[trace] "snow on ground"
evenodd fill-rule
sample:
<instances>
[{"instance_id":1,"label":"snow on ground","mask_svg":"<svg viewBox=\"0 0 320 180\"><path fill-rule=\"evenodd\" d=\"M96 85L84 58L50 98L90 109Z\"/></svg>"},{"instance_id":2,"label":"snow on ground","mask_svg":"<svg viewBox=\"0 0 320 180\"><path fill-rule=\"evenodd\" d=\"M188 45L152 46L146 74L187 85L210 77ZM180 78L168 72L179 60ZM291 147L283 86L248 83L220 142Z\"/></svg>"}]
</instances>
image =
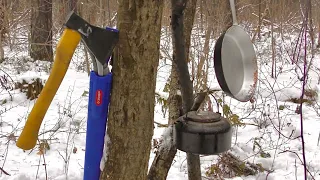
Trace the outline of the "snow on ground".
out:
<instances>
[{"instance_id":1,"label":"snow on ground","mask_svg":"<svg viewBox=\"0 0 320 180\"><path fill-rule=\"evenodd\" d=\"M4 102L0 107L0 166L12 176L1 173L0 180L24 180L45 179L47 171L48 179L55 180L82 180L83 172L86 122L89 81L88 75L84 72L79 70L83 56L79 48L61 85L46 115L40 131L40 139L50 139L49 143L50 149L42 156L38 149L25 152L15 146L15 140L19 135L30 111L35 101L27 100L25 95L17 90L9 90L10 94L2 88L0 92L0 102ZM256 44L259 57L259 83L254 103L241 103L228 97L224 97L224 101L229 105L233 113L237 114L246 125L234 129L231 152L241 159L260 164L265 168L272 171L270 174L262 173L255 176L229 178L233 180L243 179L247 180L260 179L276 180L289 179L303 179L303 167L300 160L302 157L301 153L300 124L300 115L296 113L297 104L286 101L291 98L299 98L301 94L301 88L302 82L298 80L299 72L294 71L296 66L288 63L281 63L282 69L276 79L270 77L271 65L266 63L270 59L270 47L266 46L266 42L261 41ZM310 172L315 179L320 179L320 159L318 158L320 151L318 144L320 121L319 105L303 105L303 111L304 133L307 164ZM14 81L39 77L45 81L49 75L46 71L48 64L40 62L31 63L24 61L27 53L23 51L10 50L6 49L9 59L0 65L0 78L8 72ZM172 180L187 179L187 167L186 156L184 152L178 151L174 160L167 179ZM166 95L162 91L169 76L170 64L169 56L163 52L164 59L160 60L156 91ZM314 67L310 73L308 88L314 89L319 93L318 76L317 72ZM217 161L217 156L201 156L201 167L203 175L209 166ZM161 105L156 103L155 112L155 121L165 124L167 120L161 109ZM212 63L210 63L209 83L211 88L219 87L212 68ZM161 138L164 128L156 127L154 133L154 138ZM265 157L260 157L261 151L271 156ZM314 60L315 64L319 64L319 54ZM150 158L150 164L155 156L152 150ZM216 93L217 98L222 97L222 93ZM171 54L170 47L167 53ZM316 102L320 102L319 97Z\"/></svg>"}]
</instances>

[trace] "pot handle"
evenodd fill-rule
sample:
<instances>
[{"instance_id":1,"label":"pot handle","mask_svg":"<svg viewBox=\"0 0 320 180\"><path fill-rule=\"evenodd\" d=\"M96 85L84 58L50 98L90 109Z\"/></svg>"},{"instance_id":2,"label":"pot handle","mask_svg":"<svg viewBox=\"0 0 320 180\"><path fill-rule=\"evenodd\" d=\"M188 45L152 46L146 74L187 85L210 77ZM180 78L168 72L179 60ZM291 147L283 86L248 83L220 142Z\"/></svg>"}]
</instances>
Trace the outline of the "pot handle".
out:
<instances>
[{"instance_id":1,"label":"pot handle","mask_svg":"<svg viewBox=\"0 0 320 180\"><path fill-rule=\"evenodd\" d=\"M229 0L231 9L232 17L233 21L233 25L238 25L237 19L236 16L235 1L236 0Z\"/></svg>"}]
</instances>

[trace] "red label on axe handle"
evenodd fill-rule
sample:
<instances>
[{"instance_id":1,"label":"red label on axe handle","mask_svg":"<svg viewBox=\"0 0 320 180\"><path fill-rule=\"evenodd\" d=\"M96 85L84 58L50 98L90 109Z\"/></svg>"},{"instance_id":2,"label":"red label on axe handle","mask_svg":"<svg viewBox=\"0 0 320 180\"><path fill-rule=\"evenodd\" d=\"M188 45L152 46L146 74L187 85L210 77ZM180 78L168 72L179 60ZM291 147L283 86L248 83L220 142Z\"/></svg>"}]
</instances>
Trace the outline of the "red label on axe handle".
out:
<instances>
[{"instance_id":1,"label":"red label on axe handle","mask_svg":"<svg viewBox=\"0 0 320 180\"><path fill-rule=\"evenodd\" d=\"M103 94L102 90L97 90L95 96L95 103L98 107L99 106L102 104L102 98Z\"/></svg>"}]
</instances>

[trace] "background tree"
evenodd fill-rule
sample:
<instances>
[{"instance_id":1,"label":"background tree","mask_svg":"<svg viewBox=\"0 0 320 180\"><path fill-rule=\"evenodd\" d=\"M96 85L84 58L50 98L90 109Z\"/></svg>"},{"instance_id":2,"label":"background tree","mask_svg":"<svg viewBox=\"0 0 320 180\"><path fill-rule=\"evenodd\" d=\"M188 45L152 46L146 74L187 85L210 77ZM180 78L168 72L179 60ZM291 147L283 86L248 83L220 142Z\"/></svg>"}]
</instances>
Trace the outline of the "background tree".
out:
<instances>
[{"instance_id":1,"label":"background tree","mask_svg":"<svg viewBox=\"0 0 320 180\"><path fill-rule=\"evenodd\" d=\"M31 44L30 55L33 59L38 60L49 61L53 61L52 38L52 0L32 0L31 15L31 37L30 42Z\"/></svg>"},{"instance_id":2,"label":"background tree","mask_svg":"<svg viewBox=\"0 0 320 180\"><path fill-rule=\"evenodd\" d=\"M113 87L108 120L108 129L107 133L111 141L106 141L106 145L108 149L107 158L104 169L100 179L108 180L123 179L127 180L146 179L151 145L151 141L153 134L155 89L157 69L159 57L161 21L163 4L163 0L155 1L122 0L119 1L117 27L120 32L120 38L115 51L113 66Z\"/></svg>"},{"instance_id":3,"label":"background tree","mask_svg":"<svg viewBox=\"0 0 320 180\"><path fill-rule=\"evenodd\" d=\"M69 12L72 11L76 12L77 14L77 1L79 0L70 0L68 1L67 2L67 8Z\"/></svg>"},{"instance_id":4,"label":"background tree","mask_svg":"<svg viewBox=\"0 0 320 180\"><path fill-rule=\"evenodd\" d=\"M168 173L171 166L173 160L176 154L177 150L173 143L169 145L169 148L161 148L157 153L149 170L148 179L166 179ZM178 75L175 63L172 63L170 79L169 86L169 114L168 125L172 125L177 118L181 116L182 102L181 96L179 95L178 91L180 87ZM188 0L184 12L183 20L184 26L183 30L185 35L185 48L186 54L184 58L186 62L189 62L189 53L192 29L195 15L196 9L197 0ZM174 50L172 59L174 59L178 56ZM168 0L166 4L171 4ZM171 138L173 138L173 134L170 134Z\"/></svg>"},{"instance_id":5,"label":"background tree","mask_svg":"<svg viewBox=\"0 0 320 180\"><path fill-rule=\"evenodd\" d=\"M5 37L5 35L8 31L8 26L7 19L6 15L7 17L7 2L4 0L0 0L0 59L4 59L4 58L3 41Z\"/></svg>"}]
</instances>

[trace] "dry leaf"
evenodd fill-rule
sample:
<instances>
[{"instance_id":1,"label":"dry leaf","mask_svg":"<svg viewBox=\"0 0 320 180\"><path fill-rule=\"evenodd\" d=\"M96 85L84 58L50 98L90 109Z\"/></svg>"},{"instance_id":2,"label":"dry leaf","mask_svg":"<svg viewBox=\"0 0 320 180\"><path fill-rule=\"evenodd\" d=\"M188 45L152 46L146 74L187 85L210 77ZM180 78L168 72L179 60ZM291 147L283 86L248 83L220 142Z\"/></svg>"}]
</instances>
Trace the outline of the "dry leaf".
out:
<instances>
[{"instance_id":1,"label":"dry leaf","mask_svg":"<svg viewBox=\"0 0 320 180\"><path fill-rule=\"evenodd\" d=\"M75 147L74 146L73 151L74 154L77 153L77 148Z\"/></svg>"}]
</instances>

